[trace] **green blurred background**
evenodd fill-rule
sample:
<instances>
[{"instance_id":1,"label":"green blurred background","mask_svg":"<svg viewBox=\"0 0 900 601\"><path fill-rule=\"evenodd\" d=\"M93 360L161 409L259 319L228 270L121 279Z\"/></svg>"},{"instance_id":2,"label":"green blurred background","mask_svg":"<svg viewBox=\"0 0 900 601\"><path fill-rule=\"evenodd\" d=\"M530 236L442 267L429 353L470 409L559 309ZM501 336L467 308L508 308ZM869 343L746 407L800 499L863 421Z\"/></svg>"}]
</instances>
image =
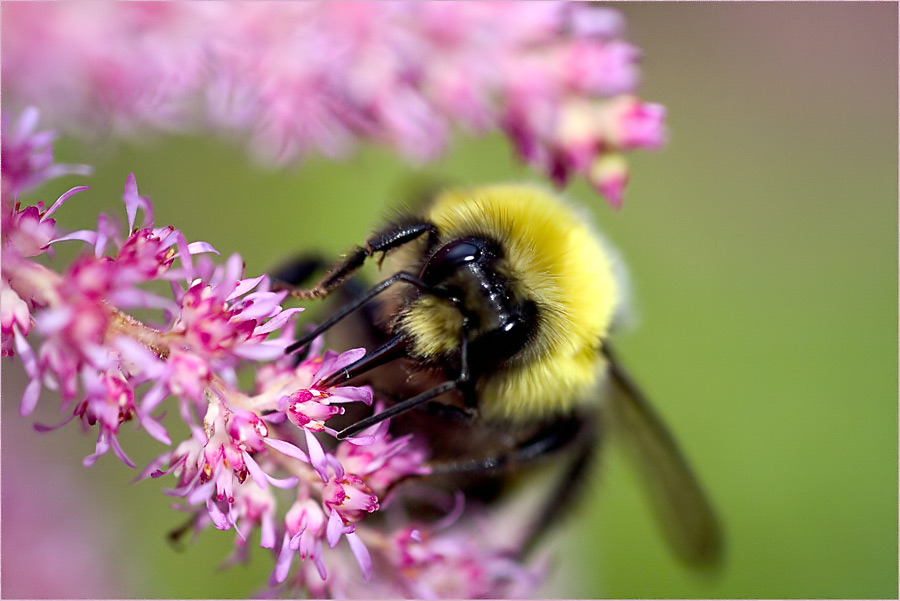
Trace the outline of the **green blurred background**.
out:
<instances>
[{"instance_id":1,"label":"green blurred background","mask_svg":"<svg viewBox=\"0 0 900 601\"><path fill-rule=\"evenodd\" d=\"M590 208L631 269L638 324L618 341L621 354L676 434L719 509L727 532L727 562L717 574L695 573L678 564L663 546L635 478L613 448L605 458L590 493L557 542L556 568L544 594L559 597L898 597L897 10L895 3L616 4L629 20L629 38L644 50L643 97L667 105L671 141L662 153L632 157L632 179L622 211L613 211L580 181L567 192ZM56 147L59 160L95 164L92 190L73 199L55 217L66 227L91 227L99 210L121 213L120 195L127 173L135 172L141 192L155 200L157 225L173 223L191 240L208 240L225 255L240 251L253 275L300 249L323 249L334 255L360 240L415 181L484 182L540 179L515 161L505 139L458 137L443 161L418 169L379 149L367 149L342 164L313 159L289 173L256 166L237 142L184 137L158 137L140 144L88 145L65 139ZM4 360L3 369L3 596L40 596L39 576L53 578L55 557L65 552L85 578L50 596L245 597L259 590L272 566L271 558L257 551L251 566L217 570L232 545L233 534L209 530L180 552L166 542L165 533L183 520L162 493L163 481L129 484L134 473L109 455L89 470L79 464L94 444L75 427L39 435L18 414L21 366ZM143 433L122 435L127 452L141 465L163 450ZM67 177L38 190L33 197L51 200L82 179ZM44 411L37 421L57 422L55 413Z\"/></svg>"}]
</instances>

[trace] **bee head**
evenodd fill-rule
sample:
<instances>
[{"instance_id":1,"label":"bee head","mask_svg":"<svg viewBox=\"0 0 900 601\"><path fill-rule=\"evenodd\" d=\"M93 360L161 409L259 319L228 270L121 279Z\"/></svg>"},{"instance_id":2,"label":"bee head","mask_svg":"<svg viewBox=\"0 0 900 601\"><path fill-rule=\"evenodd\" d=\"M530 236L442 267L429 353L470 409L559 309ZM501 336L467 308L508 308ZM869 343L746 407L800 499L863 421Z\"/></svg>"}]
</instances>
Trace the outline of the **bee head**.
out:
<instances>
[{"instance_id":1,"label":"bee head","mask_svg":"<svg viewBox=\"0 0 900 601\"><path fill-rule=\"evenodd\" d=\"M452 240L439 247L422 265L419 276L428 286L428 290L419 292L398 317L398 325L410 341L411 355L427 361L445 361L459 354L463 339L469 344L470 362L476 373L493 367L513 357L527 345L537 324L537 310L533 302L517 293L513 280L503 267L501 246L490 238L472 235Z\"/></svg>"}]
</instances>

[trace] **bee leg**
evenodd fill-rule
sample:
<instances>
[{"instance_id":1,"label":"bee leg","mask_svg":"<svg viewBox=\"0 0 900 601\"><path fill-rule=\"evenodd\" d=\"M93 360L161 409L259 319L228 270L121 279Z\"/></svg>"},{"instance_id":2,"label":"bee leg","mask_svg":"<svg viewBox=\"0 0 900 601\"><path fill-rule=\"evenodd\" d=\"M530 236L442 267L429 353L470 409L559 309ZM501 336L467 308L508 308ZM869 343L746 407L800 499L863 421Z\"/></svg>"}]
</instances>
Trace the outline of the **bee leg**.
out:
<instances>
[{"instance_id":1,"label":"bee leg","mask_svg":"<svg viewBox=\"0 0 900 601\"><path fill-rule=\"evenodd\" d=\"M477 416L478 399L475 387L475 379L471 377L469 354L468 329L470 318L462 309L463 303L461 299L450 295L447 300L459 308L462 314L462 326L460 330L459 372L456 378L457 388L463 398L463 407L443 404L432 404L433 413L456 420L470 422L474 420Z\"/></svg>"},{"instance_id":2,"label":"bee leg","mask_svg":"<svg viewBox=\"0 0 900 601\"><path fill-rule=\"evenodd\" d=\"M593 466L599 444L599 438L596 434L592 433L577 444L574 456L570 459L565 471L556 483L552 491L543 502L539 511L529 527L520 552L520 557L524 557L530 554L544 535L565 517L576 504L589 480L588 475Z\"/></svg>"},{"instance_id":3,"label":"bee leg","mask_svg":"<svg viewBox=\"0 0 900 601\"><path fill-rule=\"evenodd\" d=\"M476 415L477 398L475 394L474 383L470 373L467 331L468 317L463 313L463 325L460 336L459 371L457 377L413 397L404 400L357 422L337 433L339 441L351 437L371 426L425 404L435 398L453 390L460 390L466 403L465 407L459 410L470 420ZM286 353L290 353L300 348L354 310L398 281L403 281L429 293L437 294L426 282L407 272L399 272L370 289L365 296L346 306L332 316L312 332L286 348ZM405 340L399 335L376 350L322 382L327 385L349 379L372 368L399 357L405 349ZM454 295L436 295L458 307L462 306L462 301Z\"/></svg>"},{"instance_id":4,"label":"bee leg","mask_svg":"<svg viewBox=\"0 0 900 601\"><path fill-rule=\"evenodd\" d=\"M477 405L477 395L473 383L469 381L458 384L457 389L460 393L463 400L464 406L449 404L438 402L426 404L423 409L427 414L435 417L435 419L456 423L465 424L470 424L476 420L478 416Z\"/></svg>"},{"instance_id":5,"label":"bee leg","mask_svg":"<svg viewBox=\"0 0 900 601\"><path fill-rule=\"evenodd\" d=\"M591 466L599 438L595 432L595 425L591 419L583 416L575 416L569 419L550 424L509 452L475 459L451 462L433 463L429 465L432 474L481 474L490 475L517 467L530 465L559 452L569 451L572 455L566 459L565 469L541 504L534 518L526 529L520 554L524 556L531 552L542 536L565 515L565 511L579 495L587 480L586 475Z\"/></svg>"},{"instance_id":6,"label":"bee leg","mask_svg":"<svg viewBox=\"0 0 900 601\"><path fill-rule=\"evenodd\" d=\"M342 284L344 280L358 270L364 263L366 259L379 252L384 253L410 242L428 232L432 238L438 233L435 227L432 223L407 223L405 224L393 224L370 237L363 246L354 248L326 273L320 281L311 289L297 289L292 291L292 296L302 299L323 298Z\"/></svg>"},{"instance_id":7,"label":"bee leg","mask_svg":"<svg viewBox=\"0 0 900 601\"><path fill-rule=\"evenodd\" d=\"M455 381L464 403L463 407L441 403L428 403L424 408L426 412L440 419L462 423L472 423L478 416L477 408L478 400L474 381L471 377L469 359L467 329L469 319L464 313L461 331L459 358L459 373ZM462 306L462 301L454 297L447 297L447 300L458 306Z\"/></svg>"},{"instance_id":8,"label":"bee leg","mask_svg":"<svg viewBox=\"0 0 900 601\"><path fill-rule=\"evenodd\" d=\"M401 336L395 336L354 362L335 372L320 382L320 386L326 388L342 384L347 381L368 371L400 357L406 353L405 342Z\"/></svg>"},{"instance_id":9,"label":"bee leg","mask_svg":"<svg viewBox=\"0 0 900 601\"><path fill-rule=\"evenodd\" d=\"M320 253L305 253L284 262L269 271L273 283L272 290L291 290L299 286L308 285L313 275L327 267L329 263ZM354 344L370 347L379 345L385 341L386 333L377 325L378 321L375 307L371 304L364 304L361 309L361 315L352 322L347 331L354 331ZM366 293L368 287L359 277L351 277L337 292L338 306L351 303ZM303 359L303 353L298 353L296 357L297 363Z\"/></svg>"},{"instance_id":10,"label":"bee leg","mask_svg":"<svg viewBox=\"0 0 900 601\"><path fill-rule=\"evenodd\" d=\"M429 291L430 287L424 282L413 274L401 271L397 273L369 289L361 296L346 304L333 314L316 328L285 348L285 354L291 354L305 346L351 313L364 305L391 286L399 282L404 282L423 290Z\"/></svg>"},{"instance_id":11,"label":"bee leg","mask_svg":"<svg viewBox=\"0 0 900 601\"><path fill-rule=\"evenodd\" d=\"M429 401L434 398L448 392L454 390L457 386L456 382L451 380L435 387L418 395L398 403L378 413L365 418L342 430L337 435L337 439L342 440L354 436L363 430L371 426L410 410Z\"/></svg>"},{"instance_id":12,"label":"bee leg","mask_svg":"<svg viewBox=\"0 0 900 601\"><path fill-rule=\"evenodd\" d=\"M488 474L508 469L514 466L525 466L559 452L570 448L581 441L587 434L586 420L578 416L554 422L542 428L533 436L507 451L484 457L455 461L432 463L428 464L433 474Z\"/></svg>"}]
</instances>

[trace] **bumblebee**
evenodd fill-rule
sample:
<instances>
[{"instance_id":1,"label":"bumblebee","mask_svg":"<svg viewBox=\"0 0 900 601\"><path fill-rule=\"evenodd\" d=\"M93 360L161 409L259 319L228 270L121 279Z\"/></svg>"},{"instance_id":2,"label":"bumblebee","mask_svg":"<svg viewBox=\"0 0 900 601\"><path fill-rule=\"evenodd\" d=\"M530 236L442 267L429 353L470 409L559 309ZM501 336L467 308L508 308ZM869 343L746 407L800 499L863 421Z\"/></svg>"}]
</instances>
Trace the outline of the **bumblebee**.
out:
<instances>
[{"instance_id":1,"label":"bumblebee","mask_svg":"<svg viewBox=\"0 0 900 601\"><path fill-rule=\"evenodd\" d=\"M338 385L351 380L370 384L390 402L384 410L353 419L337 436L344 439L390 417L392 432L415 432L427 438L432 454L430 465L433 477L477 500L488 501L500 494L512 478L553 458L564 466L535 515L522 549L529 550L576 495L604 433L620 434L646 482L654 508L675 551L691 564L714 564L721 555L721 534L713 509L673 439L616 356L608 339L627 307L626 287L617 255L588 224L588 218L555 194L531 185L498 185L446 190L436 195L422 210L389 223L343 257L311 288L292 290L301 299L323 298L341 289L346 303L287 350L294 353L340 322L356 316L355 341L365 338L370 349L362 358L332 375L323 385ZM390 277L363 291L352 276L373 256ZM294 286L310 269L296 267L275 277Z\"/></svg>"}]
</instances>

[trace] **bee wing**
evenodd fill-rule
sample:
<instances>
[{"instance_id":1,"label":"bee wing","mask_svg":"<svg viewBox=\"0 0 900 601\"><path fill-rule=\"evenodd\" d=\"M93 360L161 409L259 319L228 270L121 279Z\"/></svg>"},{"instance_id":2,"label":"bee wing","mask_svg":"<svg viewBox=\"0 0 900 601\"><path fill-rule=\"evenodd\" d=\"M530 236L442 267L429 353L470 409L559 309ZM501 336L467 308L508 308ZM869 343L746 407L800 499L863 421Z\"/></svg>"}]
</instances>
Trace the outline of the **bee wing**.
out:
<instances>
[{"instance_id":1,"label":"bee wing","mask_svg":"<svg viewBox=\"0 0 900 601\"><path fill-rule=\"evenodd\" d=\"M603 353L608 361L610 383L613 389L604 415L614 436L621 440L628 456L642 477L654 511L670 544L682 559L694 565L713 565L720 562L723 548L722 534L717 517L709 500L669 431L652 408L647 399L624 369L609 346L604 343Z\"/></svg>"}]
</instances>

